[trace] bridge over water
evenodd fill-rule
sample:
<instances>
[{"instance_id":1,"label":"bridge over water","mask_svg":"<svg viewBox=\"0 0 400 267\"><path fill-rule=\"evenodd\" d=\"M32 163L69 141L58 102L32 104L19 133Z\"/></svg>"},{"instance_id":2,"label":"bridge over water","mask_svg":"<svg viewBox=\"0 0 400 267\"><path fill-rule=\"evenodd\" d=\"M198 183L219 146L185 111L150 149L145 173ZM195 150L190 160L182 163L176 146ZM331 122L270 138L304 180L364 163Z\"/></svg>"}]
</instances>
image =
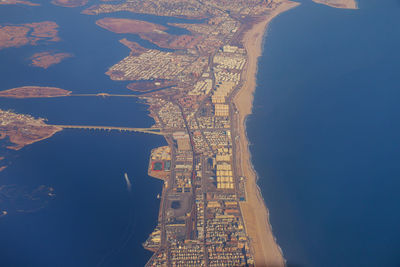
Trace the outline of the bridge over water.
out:
<instances>
[{"instance_id":1,"label":"bridge over water","mask_svg":"<svg viewBox=\"0 0 400 267\"><path fill-rule=\"evenodd\" d=\"M65 129L75 129L96 130L112 131L129 132L139 132L153 134L159 135L163 135L166 134L160 130L162 129L158 128L136 128L124 127L104 126L100 126L80 125L51 125L54 126L59 127Z\"/></svg>"},{"instance_id":2,"label":"bridge over water","mask_svg":"<svg viewBox=\"0 0 400 267\"><path fill-rule=\"evenodd\" d=\"M136 98L140 97L140 95L124 94L116 94L102 93L98 93L96 94L71 94L68 96L79 96L79 97L83 96L90 97L96 96L97 97L104 97L102 98L109 97L129 97Z\"/></svg>"}]
</instances>

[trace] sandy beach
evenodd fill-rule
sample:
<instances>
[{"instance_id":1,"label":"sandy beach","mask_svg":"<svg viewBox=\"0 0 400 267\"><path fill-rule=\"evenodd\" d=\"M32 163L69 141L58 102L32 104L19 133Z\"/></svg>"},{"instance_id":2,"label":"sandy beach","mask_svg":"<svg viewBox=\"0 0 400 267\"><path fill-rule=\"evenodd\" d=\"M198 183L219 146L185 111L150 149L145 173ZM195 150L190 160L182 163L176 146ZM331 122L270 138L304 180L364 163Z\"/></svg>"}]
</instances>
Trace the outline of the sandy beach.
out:
<instances>
[{"instance_id":1,"label":"sandy beach","mask_svg":"<svg viewBox=\"0 0 400 267\"><path fill-rule=\"evenodd\" d=\"M312 0L313 2L326 5L332 7L336 8L349 9L358 9L358 6L356 0Z\"/></svg>"},{"instance_id":2,"label":"sandy beach","mask_svg":"<svg viewBox=\"0 0 400 267\"><path fill-rule=\"evenodd\" d=\"M273 11L263 20L254 25L250 30L246 32L243 38L243 42L248 54L248 60L246 69L243 75L244 83L242 87L235 96L233 101L238 111L238 134L240 137L236 146L237 161L239 169L239 173L246 178L246 201L241 203L241 210L244 218L246 230L251 240L251 245L254 255L256 266L285 266L285 261L282 252L275 239L269 220L269 213L257 184L257 175L252 166L245 126L245 122L248 115L252 113L252 108L253 96L256 86L257 63L258 59L262 52L263 41L269 22L278 15L300 4L296 2L286 1L281 1L279 6Z\"/></svg>"}]
</instances>

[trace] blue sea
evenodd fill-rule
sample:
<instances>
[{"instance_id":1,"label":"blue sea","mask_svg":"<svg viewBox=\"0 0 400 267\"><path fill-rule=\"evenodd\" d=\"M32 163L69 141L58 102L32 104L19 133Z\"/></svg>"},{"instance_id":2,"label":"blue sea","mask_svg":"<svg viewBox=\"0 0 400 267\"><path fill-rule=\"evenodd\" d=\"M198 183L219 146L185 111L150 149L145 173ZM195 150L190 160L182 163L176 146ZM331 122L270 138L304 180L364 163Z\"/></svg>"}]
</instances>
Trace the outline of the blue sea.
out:
<instances>
[{"instance_id":1,"label":"blue sea","mask_svg":"<svg viewBox=\"0 0 400 267\"><path fill-rule=\"evenodd\" d=\"M264 45L264 52L259 62L258 85L255 95L254 112L248 119L247 126L254 166L259 176L259 184L270 213L270 219L275 235L289 266L400 266L400 216L399 212L400 190L400 104L400 1L360 0L358 10L336 9L302 0L302 5L281 15L271 23Z\"/></svg>"},{"instance_id":2,"label":"blue sea","mask_svg":"<svg viewBox=\"0 0 400 267\"><path fill-rule=\"evenodd\" d=\"M300 6L281 15L271 23L260 61L254 111L247 122L253 162L260 179L259 184L270 212L272 228L289 266L400 266L400 216L398 212L400 176L399 106L400 34L400 1L365 0L359 2L360 10L340 10L305 1ZM10 210L9 215L0 218L0 266L13 267L42 266L143 266L152 254L141 246L156 225L159 205L156 195L161 192L162 182L147 176L147 167L150 150L166 143L161 137L142 134L75 130L61 131L51 138L26 147L19 151L5 151L7 167L0 175L0 185L14 186L18 192L29 192L41 185L54 188L55 198L46 198L41 209L33 213L18 212L17 208L28 204L25 198L1 203L1 209ZM1 90L27 85L55 86L78 93L130 93L125 88L127 82L113 82L103 72L129 54L129 49L117 41L125 37L148 47L153 46L134 35L120 35L109 32L95 25L96 19L109 16L141 19L163 24L183 20L127 13L90 16L80 14L81 8L73 9L58 7L42 1L42 7L0 6L0 23L24 23L50 20L59 23L61 42L0 50ZM0 108L46 118L50 124L74 124L149 127L152 123L145 105L132 98L113 98L67 97L50 99L0 100ZM29 57L34 53L49 50L71 53L75 56L45 70L29 66ZM132 184L132 192L127 190L123 173L128 174ZM178 29L172 27L171 32L180 33Z\"/></svg>"}]
</instances>

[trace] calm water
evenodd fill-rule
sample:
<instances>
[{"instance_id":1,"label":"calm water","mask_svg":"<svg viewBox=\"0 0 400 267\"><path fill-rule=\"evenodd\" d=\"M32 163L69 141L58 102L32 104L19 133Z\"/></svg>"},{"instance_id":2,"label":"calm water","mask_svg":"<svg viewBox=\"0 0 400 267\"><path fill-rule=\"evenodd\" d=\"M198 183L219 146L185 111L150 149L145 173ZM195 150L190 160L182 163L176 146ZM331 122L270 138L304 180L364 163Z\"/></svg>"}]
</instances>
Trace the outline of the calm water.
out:
<instances>
[{"instance_id":1,"label":"calm water","mask_svg":"<svg viewBox=\"0 0 400 267\"><path fill-rule=\"evenodd\" d=\"M8 151L6 155L9 167L0 174L0 185L15 185L19 188L34 189L41 185L52 186L57 197L49 201L42 210L34 213L15 213L16 206L24 206L24 203L4 202L0 208L9 210L9 215L0 219L0 266L12 267L25 266L143 266L151 256L150 252L144 250L141 245L156 225L159 205L156 195L161 192L162 182L147 176L147 167L150 150L165 143L161 137L141 134L65 130L46 140L36 143L17 152ZM21 23L51 20L59 24L62 41L54 44L5 49L0 51L1 90L27 85L54 86L70 90L76 93L94 93L98 92L129 93L124 87L126 82L113 82L104 73L109 67L128 55L129 50L117 41L125 37L137 41L135 36L117 35L102 29L93 23L100 17L80 15L78 9L56 7L44 2L41 8L18 6L0 7L0 23ZM47 118L49 123L123 126L134 127L149 127L152 123L145 106L130 98L70 98L10 100L0 98L0 108ZM73 53L74 57L46 70L30 67L28 59L33 53L50 50ZM155 17L120 13L115 16L141 18L162 23L180 21ZM132 191L128 192L124 178L125 171L132 181ZM141 42L148 47L149 43Z\"/></svg>"},{"instance_id":2,"label":"calm water","mask_svg":"<svg viewBox=\"0 0 400 267\"><path fill-rule=\"evenodd\" d=\"M302 6L283 15L272 23L260 66L254 113L248 120L250 141L255 167L261 178L260 185L271 214L271 224L290 266L399 266L400 240L398 207L399 168L398 75L400 64L399 1L378 1L368 0L360 3L361 10L353 11L333 9L304 1ZM0 219L0 266L143 266L150 256L141 246L156 224L159 201L155 198L161 189L161 182L147 177L146 168L151 148L164 144L160 137L136 134L65 130L46 140L7 154L10 165L0 176L1 184L36 187L43 184L55 188L56 197L37 213L14 213ZM0 50L0 72L3 77L0 90L26 85L56 86L79 93L102 92L126 92L124 83L111 82L104 73L107 68L127 55L129 50L117 41L126 36L113 34L96 26L94 22L98 17L80 15L79 10L52 6L45 3L43 7L0 7L0 23L18 23L52 20L59 24L62 43ZM50 123L106 125L144 127L151 125L145 106L131 99L59 98L60 99L0 100L1 108L48 118ZM72 53L76 56L46 70L29 67L27 58L34 53L50 49ZM164 24L178 19L118 13L120 17L140 18ZM133 185L132 192L127 192L123 172L128 173ZM134 36L128 36L130 40L139 40ZM146 46L152 46L147 42L140 42Z\"/></svg>"},{"instance_id":3,"label":"calm water","mask_svg":"<svg viewBox=\"0 0 400 267\"><path fill-rule=\"evenodd\" d=\"M400 140L399 106L400 34L400 2L396 0L362 0L358 11L333 9L306 1L299 7L284 14L272 22L261 61L253 114L248 120L249 134L255 167L260 177L259 183L270 211L273 230L290 266L400 266L400 218L398 206L400 202Z\"/></svg>"}]
</instances>

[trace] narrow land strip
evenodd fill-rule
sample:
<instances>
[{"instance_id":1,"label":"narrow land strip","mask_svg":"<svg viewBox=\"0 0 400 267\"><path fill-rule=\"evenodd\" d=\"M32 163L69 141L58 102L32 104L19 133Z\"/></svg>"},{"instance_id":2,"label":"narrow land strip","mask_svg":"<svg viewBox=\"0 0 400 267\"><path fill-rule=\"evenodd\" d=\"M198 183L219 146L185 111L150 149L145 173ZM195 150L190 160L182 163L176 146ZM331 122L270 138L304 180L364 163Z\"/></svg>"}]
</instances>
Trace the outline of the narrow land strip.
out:
<instances>
[{"instance_id":1,"label":"narrow land strip","mask_svg":"<svg viewBox=\"0 0 400 267\"><path fill-rule=\"evenodd\" d=\"M358 9L358 6L356 0L312 0L313 2L326 5L331 7L345 9Z\"/></svg>"}]
</instances>

